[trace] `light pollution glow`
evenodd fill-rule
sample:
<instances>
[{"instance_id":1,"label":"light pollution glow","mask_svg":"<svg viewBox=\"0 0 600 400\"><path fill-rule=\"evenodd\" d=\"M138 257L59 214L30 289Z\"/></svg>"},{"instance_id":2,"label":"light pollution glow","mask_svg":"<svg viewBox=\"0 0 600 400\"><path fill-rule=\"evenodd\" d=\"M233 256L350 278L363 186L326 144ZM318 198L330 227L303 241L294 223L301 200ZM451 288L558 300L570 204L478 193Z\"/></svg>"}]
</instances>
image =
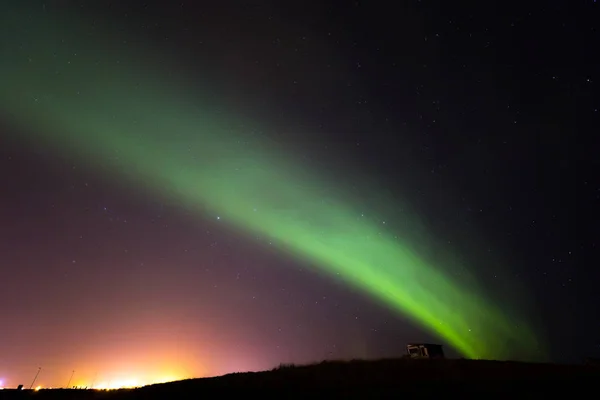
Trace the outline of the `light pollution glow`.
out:
<instances>
[{"instance_id":1,"label":"light pollution glow","mask_svg":"<svg viewBox=\"0 0 600 400\"><path fill-rule=\"evenodd\" d=\"M148 368L140 368L134 371L112 372L105 371L100 374L89 375L89 371L84 370L82 379L77 376L77 371L75 371L73 379L69 382L69 387L83 388L105 390L140 387L153 384L170 382L197 377L196 375L186 375L186 372L179 365L171 368L160 367ZM44 379L46 372L42 369L40 376L42 379L36 380L35 390L67 387L63 381L63 386L57 386L56 382L50 385L50 381L56 381L52 378L48 379ZM16 382L9 382L3 387L4 383L0 384L0 388L9 387L17 387L18 383Z\"/></svg>"},{"instance_id":2,"label":"light pollution glow","mask_svg":"<svg viewBox=\"0 0 600 400\"><path fill-rule=\"evenodd\" d=\"M474 288L446 276L381 225L382 218L362 215L339 191L331 193L334 186L317 178L318 174L291 162L272 145L265 141L246 142L242 134L253 122L240 120L233 111L225 114L177 89L177 84L167 85L168 76L141 61L117 49L107 42L118 64L113 59L104 61L83 38L75 23L60 24L60 16L54 23L48 12L43 18L34 12L12 9L3 5L0 20L7 34L3 35L2 46L12 54L0 63L0 72L6 82L0 97L0 108L12 122L32 133L28 138L34 146L50 146L63 154L75 154L92 167L108 168L113 174L140 186L153 189L159 197L175 199L202 214L211 214L243 232L259 234L268 237L283 250L315 265L317 271L341 280L363 291L392 309L409 316L416 322L445 340L465 356L473 358L506 358L513 348L530 349L538 347L533 334L524 322L492 305ZM17 45L12 37L22 38ZM322 188L331 191L324 196Z\"/></svg>"},{"instance_id":3,"label":"light pollution glow","mask_svg":"<svg viewBox=\"0 0 600 400\"><path fill-rule=\"evenodd\" d=\"M181 380L186 378L170 377L162 377L164 378L142 380L135 378L119 378L109 381L96 383L80 382L75 382L68 388L84 389L107 390L112 390L128 388L136 388L154 384L171 382ZM38 391L44 389L53 389L56 387L38 385L33 390Z\"/></svg>"}]
</instances>

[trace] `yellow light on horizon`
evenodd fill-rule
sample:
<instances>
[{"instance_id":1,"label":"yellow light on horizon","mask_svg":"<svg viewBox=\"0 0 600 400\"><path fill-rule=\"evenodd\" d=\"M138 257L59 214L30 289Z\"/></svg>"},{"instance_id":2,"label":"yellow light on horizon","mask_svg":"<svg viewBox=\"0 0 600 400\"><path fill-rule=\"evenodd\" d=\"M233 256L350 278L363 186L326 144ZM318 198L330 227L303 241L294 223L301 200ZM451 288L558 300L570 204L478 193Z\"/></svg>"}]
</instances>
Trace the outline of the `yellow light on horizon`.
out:
<instances>
[{"instance_id":1,"label":"yellow light on horizon","mask_svg":"<svg viewBox=\"0 0 600 400\"><path fill-rule=\"evenodd\" d=\"M137 388L149 385L179 381L190 378L189 372L180 366L172 366L163 364L162 366L156 366L156 368L141 368L137 369L134 365L120 368L123 373L115 372L102 373L97 377L100 379L94 379L95 382L90 382L87 378L78 380L76 386L81 387L87 387L94 390L109 390Z\"/></svg>"},{"instance_id":2,"label":"yellow light on horizon","mask_svg":"<svg viewBox=\"0 0 600 400\"><path fill-rule=\"evenodd\" d=\"M42 388L41 386L37 386L37 387L33 390L38 391Z\"/></svg>"},{"instance_id":3,"label":"yellow light on horizon","mask_svg":"<svg viewBox=\"0 0 600 400\"><path fill-rule=\"evenodd\" d=\"M106 390L124 389L129 388L134 388L142 386L138 380L133 378L129 378L131 379L116 380L106 383L100 383L94 386L93 389Z\"/></svg>"},{"instance_id":4,"label":"yellow light on horizon","mask_svg":"<svg viewBox=\"0 0 600 400\"><path fill-rule=\"evenodd\" d=\"M182 380L182 378L174 377L170 376L172 377L164 377L159 379L154 383L165 383L177 381Z\"/></svg>"}]
</instances>

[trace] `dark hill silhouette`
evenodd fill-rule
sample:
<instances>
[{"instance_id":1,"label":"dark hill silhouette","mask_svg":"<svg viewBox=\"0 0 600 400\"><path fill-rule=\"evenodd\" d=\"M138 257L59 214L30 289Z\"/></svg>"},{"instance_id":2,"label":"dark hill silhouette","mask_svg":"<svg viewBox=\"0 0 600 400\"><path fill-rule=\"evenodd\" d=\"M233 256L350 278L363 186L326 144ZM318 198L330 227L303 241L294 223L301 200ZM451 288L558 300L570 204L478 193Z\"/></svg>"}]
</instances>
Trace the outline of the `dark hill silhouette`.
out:
<instances>
[{"instance_id":1,"label":"dark hill silhouette","mask_svg":"<svg viewBox=\"0 0 600 400\"><path fill-rule=\"evenodd\" d=\"M0 398L34 398L38 400L53 399L100 399L113 400L210 398L229 394L247 396L253 393L297 398L317 394L329 398L387 398L391 396L406 395L421 397L473 394L482 395L556 395L561 393L577 396L594 394L600 378L600 368L588 365L564 365L490 361L460 360L431 360L388 359L373 361L331 361L305 366L283 365L270 371L247 373L235 373L219 377L192 379L169 383L152 385L137 389L112 391L44 390L34 392L0 391Z\"/></svg>"}]
</instances>

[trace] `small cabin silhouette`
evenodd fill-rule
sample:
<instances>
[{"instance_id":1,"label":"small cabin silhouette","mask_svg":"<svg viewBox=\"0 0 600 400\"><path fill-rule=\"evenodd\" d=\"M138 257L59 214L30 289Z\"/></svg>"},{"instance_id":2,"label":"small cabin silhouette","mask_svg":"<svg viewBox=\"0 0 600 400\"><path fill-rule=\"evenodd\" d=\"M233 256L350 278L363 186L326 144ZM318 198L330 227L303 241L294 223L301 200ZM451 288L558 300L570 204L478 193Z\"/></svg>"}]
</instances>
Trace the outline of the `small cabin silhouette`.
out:
<instances>
[{"instance_id":1,"label":"small cabin silhouette","mask_svg":"<svg viewBox=\"0 0 600 400\"><path fill-rule=\"evenodd\" d=\"M411 358L444 358L443 346L438 344L420 343L416 343L412 344L407 344L407 355Z\"/></svg>"}]
</instances>

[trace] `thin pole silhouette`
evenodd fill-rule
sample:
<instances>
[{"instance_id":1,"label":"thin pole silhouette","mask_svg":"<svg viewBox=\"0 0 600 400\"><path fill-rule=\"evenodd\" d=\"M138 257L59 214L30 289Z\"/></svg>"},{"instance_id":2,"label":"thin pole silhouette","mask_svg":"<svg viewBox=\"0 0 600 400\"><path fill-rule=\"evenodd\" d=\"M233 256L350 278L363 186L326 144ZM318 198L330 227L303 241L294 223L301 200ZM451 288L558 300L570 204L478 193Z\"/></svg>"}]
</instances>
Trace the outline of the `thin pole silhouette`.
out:
<instances>
[{"instance_id":1,"label":"thin pole silhouette","mask_svg":"<svg viewBox=\"0 0 600 400\"><path fill-rule=\"evenodd\" d=\"M42 368L43 367L39 367L37 372L29 388L30 389L32 389L33 386Z\"/></svg>"},{"instance_id":2,"label":"thin pole silhouette","mask_svg":"<svg viewBox=\"0 0 600 400\"><path fill-rule=\"evenodd\" d=\"M71 375L66 386L67 390L70 386L70 383L74 374L75 371L73 370Z\"/></svg>"}]
</instances>

